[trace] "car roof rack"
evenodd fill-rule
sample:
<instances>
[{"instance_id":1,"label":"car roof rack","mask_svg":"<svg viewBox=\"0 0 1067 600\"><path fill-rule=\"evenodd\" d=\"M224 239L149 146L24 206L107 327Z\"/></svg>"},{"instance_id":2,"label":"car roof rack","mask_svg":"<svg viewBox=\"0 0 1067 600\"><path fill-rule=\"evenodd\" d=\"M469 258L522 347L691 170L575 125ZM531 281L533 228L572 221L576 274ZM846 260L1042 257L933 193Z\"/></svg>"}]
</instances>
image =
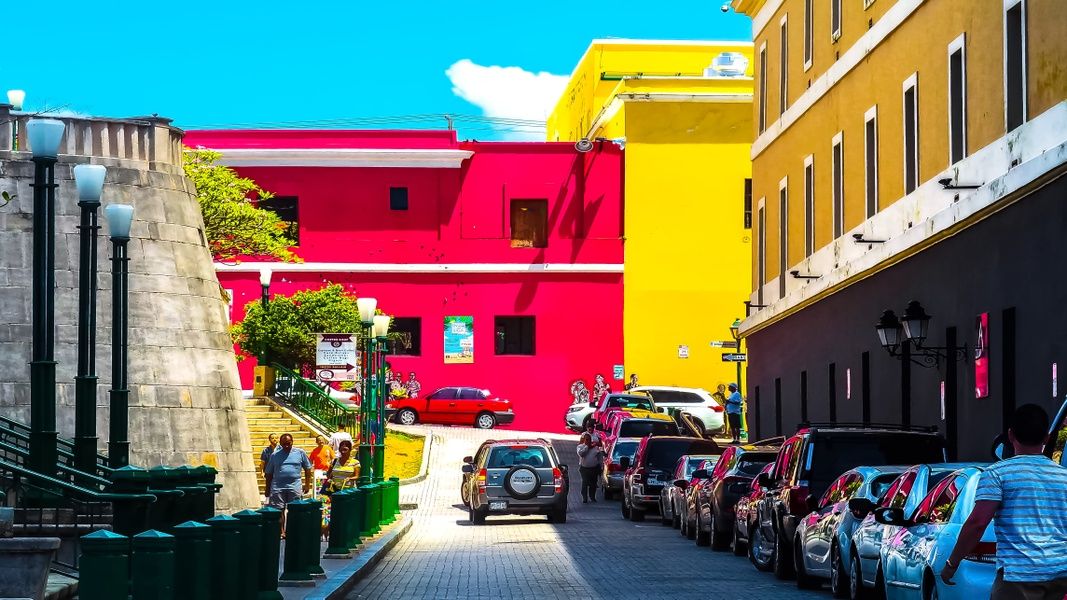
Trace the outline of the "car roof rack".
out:
<instances>
[{"instance_id":1,"label":"car roof rack","mask_svg":"<svg viewBox=\"0 0 1067 600\"><path fill-rule=\"evenodd\" d=\"M923 433L938 433L938 426L908 425L885 423L859 422L802 422L798 425L798 429L802 428L817 429L876 429L898 431L905 431Z\"/></svg>"}]
</instances>

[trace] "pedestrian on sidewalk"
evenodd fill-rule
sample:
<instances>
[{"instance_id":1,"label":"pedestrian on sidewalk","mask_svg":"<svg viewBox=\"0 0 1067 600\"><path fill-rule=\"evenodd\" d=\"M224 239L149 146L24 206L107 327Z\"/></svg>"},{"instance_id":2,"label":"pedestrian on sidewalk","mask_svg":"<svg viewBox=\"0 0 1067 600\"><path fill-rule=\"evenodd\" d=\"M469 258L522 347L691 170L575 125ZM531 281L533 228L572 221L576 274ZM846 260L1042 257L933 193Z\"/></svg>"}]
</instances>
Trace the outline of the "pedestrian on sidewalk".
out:
<instances>
[{"instance_id":1,"label":"pedestrian on sidewalk","mask_svg":"<svg viewBox=\"0 0 1067 600\"><path fill-rule=\"evenodd\" d=\"M732 443L740 443L741 423L741 417L743 406L743 400L736 383L730 383L728 387L730 393L726 400L725 410L730 431L732 438Z\"/></svg>"},{"instance_id":2,"label":"pedestrian on sidewalk","mask_svg":"<svg viewBox=\"0 0 1067 600\"><path fill-rule=\"evenodd\" d=\"M293 446L293 435L286 433L280 437L280 448L271 455L265 470L265 481L269 496L268 505L283 511L281 522L282 536L285 537L286 508L289 503L298 500L310 491L313 478L312 465L306 453L300 448Z\"/></svg>"},{"instance_id":3,"label":"pedestrian on sidewalk","mask_svg":"<svg viewBox=\"0 0 1067 600\"><path fill-rule=\"evenodd\" d=\"M340 442L347 440L351 443L353 443L353 438L347 431L346 424L342 422L338 424L337 429L330 437L329 442L335 456L339 454L339 448Z\"/></svg>"},{"instance_id":4,"label":"pedestrian on sidewalk","mask_svg":"<svg viewBox=\"0 0 1067 600\"><path fill-rule=\"evenodd\" d=\"M278 444L277 434L271 433L268 436L268 446L264 447L260 455L261 469L265 474L268 461L277 448Z\"/></svg>"},{"instance_id":5,"label":"pedestrian on sidewalk","mask_svg":"<svg viewBox=\"0 0 1067 600\"><path fill-rule=\"evenodd\" d=\"M1015 410L1008 425L1008 438L1015 451L1015 456L992 464L980 477L975 497L975 506L960 531L955 547L941 572L941 581L950 586L962 559L974 549L989 524L993 522L996 541L997 574L990 595L991 600L1062 600L1067 594L1067 470L1042 454L1048 440L1049 416L1042 407L1027 403Z\"/></svg>"},{"instance_id":6,"label":"pedestrian on sidewalk","mask_svg":"<svg viewBox=\"0 0 1067 600\"><path fill-rule=\"evenodd\" d=\"M595 432L591 422L580 438L577 448L577 453L579 457L579 469L581 477L581 492L583 503L596 502L597 481L603 468L604 452L602 442Z\"/></svg>"},{"instance_id":7,"label":"pedestrian on sidewalk","mask_svg":"<svg viewBox=\"0 0 1067 600\"><path fill-rule=\"evenodd\" d=\"M326 473L329 494L355 484L360 474L360 462L351 456L353 444L348 440L344 440L340 443L338 456L333 461Z\"/></svg>"},{"instance_id":8,"label":"pedestrian on sidewalk","mask_svg":"<svg viewBox=\"0 0 1067 600\"><path fill-rule=\"evenodd\" d=\"M335 454L333 449L328 443L324 436L316 436L316 448L312 450L309 457L315 470L324 471L328 470L333 461Z\"/></svg>"}]
</instances>

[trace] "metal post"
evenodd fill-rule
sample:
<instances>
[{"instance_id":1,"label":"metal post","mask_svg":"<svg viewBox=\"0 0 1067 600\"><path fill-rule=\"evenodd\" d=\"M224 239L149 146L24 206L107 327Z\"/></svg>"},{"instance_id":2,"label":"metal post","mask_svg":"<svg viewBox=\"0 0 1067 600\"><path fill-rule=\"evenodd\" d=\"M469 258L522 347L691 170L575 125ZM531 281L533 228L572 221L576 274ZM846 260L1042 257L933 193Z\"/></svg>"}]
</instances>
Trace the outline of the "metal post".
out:
<instances>
[{"instance_id":1,"label":"metal post","mask_svg":"<svg viewBox=\"0 0 1067 600\"><path fill-rule=\"evenodd\" d=\"M373 394L370 383L372 347L372 332L370 323L363 323L361 370L361 384L360 421L359 426L360 436L358 454L361 469L359 479L360 486L370 482L372 477L372 450L370 442L370 419Z\"/></svg>"},{"instance_id":2,"label":"metal post","mask_svg":"<svg viewBox=\"0 0 1067 600\"><path fill-rule=\"evenodd\" d=\"M264 319L267 319L269 308L269 284L261 284L261 304L264 314ZM261 345L260 354L258 361L260 366L268 366L268 345L266 339L264 338Z\"/></svg>"},{"instance_id":3,"label":"metal post","mask_svg":"<svg viewBox=\"0 0 1067 600\"><path fill-rule=\"evenodd\" d=\"M33 160L35 168L33 188L33 276L32 299L32 360L30 364L31 393L29 467L35 471L45 475L55 475L57 463L56 398L56 363L54 359L55 326L54 322L55 278L55 195L54 169L57 158L34 156Z\"/></svg>"},{"instance_id":4,"label":"metal post","mask_svg":"<svg viewBox=\"0 0 1067 600\"><path fill-rule=\"evenodd\" d=\"M384 406L387 395L385 388L385 352L387 341L383 336L375 339L375 364L376 372L375 379L377 383L376 389L375 410L374 422L376 427L376 437L374 441L374 469L373 474L375 483L384 481L385 447L386 431L384 417Z\"/></svg>"},{"instance_id":5,"label":"metal post","mask_svg":"<svg viewBox=\"0 0 1067 600\"><path fill-rule=\"evenodd\" d=\"M736 382L738 386L738 391L742 396L742 402L746 401L746 389L743 384L742 379L742 361L736 361ZM741 411L741 430L738 437L743 441L748 441L747 425L745 416L746 411ZM743 338L737 337L737 352L743 355Z\"/></svg>"},{"instance_id":6,"label":"metal post","mask_svg":"<svg viewBox=\"0 0 1067 600\"><path fill-rule=\"evenodd\" d=\"M133 600L173 600L175 596L175 538L167 533L149 529L132 537L131 572L131 588Z\"/></svg>"},{"instance_id":7,"label":"metal post","mask_svg":"<svg viewBox=\"0 0 1067 600\"><path fill-rule=\"evenodd\" d=\"M113 252L112 261L113 266L112 301L112 388L109 393L110 403L109 438L108 447L109 467L118 468L129 464L128 413L129 392L127 379L128 339L127 323L128 279L128 238L112 237Z\"/></svg>"},{"instance_id":8,"label":"metal post","mask_svg":"<svg viewBox=\"0 0 1067 600\"><path fill-rule=\"evenodd\" d=\"M99 201L80 200L78 204L81 209L79 270L78 370L75 379L75 426L74 455L75 467L84 472L95 473L98 440L97 436L96 405L97 376L95 371L98 241L97 243Z\"/></svg>"}]
</instances>

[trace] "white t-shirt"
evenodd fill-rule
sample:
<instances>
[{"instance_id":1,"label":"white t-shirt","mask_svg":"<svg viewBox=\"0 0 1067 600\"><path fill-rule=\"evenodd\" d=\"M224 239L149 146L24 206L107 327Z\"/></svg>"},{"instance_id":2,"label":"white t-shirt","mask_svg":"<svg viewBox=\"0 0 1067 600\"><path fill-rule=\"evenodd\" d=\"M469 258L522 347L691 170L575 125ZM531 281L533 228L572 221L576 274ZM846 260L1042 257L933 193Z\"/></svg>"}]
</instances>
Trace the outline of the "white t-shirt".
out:
<instances>
[{"instance_id":1,"label":"white t-shirt","mask_svg":"<svg viewBox=\"0 0 1067 600\"><path fill-rule=\"evenodd\" d=\"M334 451L335 455L339 453L339 444L344 440L353 441L351 435L346 431L336 431L330 437L329 442Z\"/></svg>"}]
</instances>

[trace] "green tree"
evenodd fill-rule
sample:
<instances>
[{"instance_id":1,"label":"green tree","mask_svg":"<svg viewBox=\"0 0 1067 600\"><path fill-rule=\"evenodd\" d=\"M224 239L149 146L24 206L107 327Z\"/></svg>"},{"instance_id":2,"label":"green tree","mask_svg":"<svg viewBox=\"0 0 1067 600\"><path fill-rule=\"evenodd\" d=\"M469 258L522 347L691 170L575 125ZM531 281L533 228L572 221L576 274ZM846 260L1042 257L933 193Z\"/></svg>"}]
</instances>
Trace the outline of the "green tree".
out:
<instances>
[{"instance_id":1,"label":"green tree","mask_svg":"<svg viewBox=\"0 0 1067 600\"><path fill-rule=\"evenodd\" d=\"M315 368L315 333L354 333L359 340L361 322L355 295L347 292L340 285L332 284L317 290L308 290L297 292L290 296L273 295L264 311L261 301L253 301L247 305L244 319L231 327L232 337L243 355L257 356L263 351L264 345L273 360L308 374Z\"/></svg>"},{"instance_id":2,"label":"green tree","mask_svg":"<svg viewBox=\"0 0 1067 600\"><path fill-rule=\"evenodd\" d=\"M231 260L241 256L270 257L286 261L294 261L298 258L288 249L295 243L285 235L287 224L271 211L257 208L253 202L257 199L266 199L273 196L250 179L240 177L233 169L215 163L222 157L221 153L209 150L185 148L183 165L186 176L196 185L196 195L205 221L205 233L211 252L216 260Z\"/></svg>"}]
</instances>

